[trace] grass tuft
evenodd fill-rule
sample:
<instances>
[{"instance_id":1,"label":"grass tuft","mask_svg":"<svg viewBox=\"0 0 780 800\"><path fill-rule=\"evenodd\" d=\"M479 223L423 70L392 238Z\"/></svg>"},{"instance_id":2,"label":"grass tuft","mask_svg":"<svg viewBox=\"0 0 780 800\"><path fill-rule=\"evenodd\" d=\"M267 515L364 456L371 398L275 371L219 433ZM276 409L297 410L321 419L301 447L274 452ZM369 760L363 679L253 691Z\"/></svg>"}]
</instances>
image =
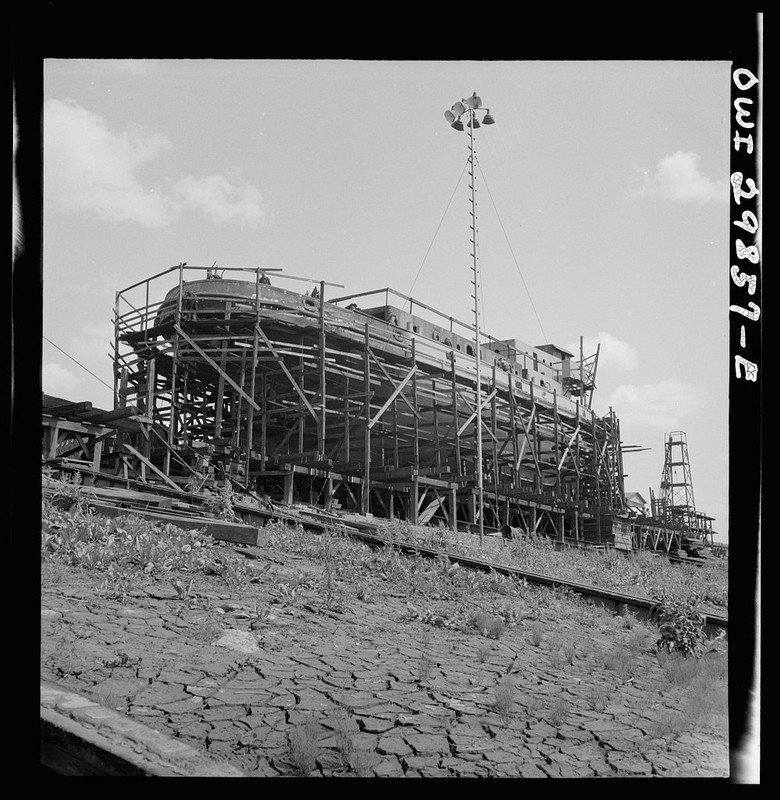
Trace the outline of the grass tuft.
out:
<instances>
[{"instance_id":1,"label":"grass tuft","mask_svg":"<svg viewBox=\"0 0 780 800\"><path fill-rule=\"evenodd\" d=\"M494 700L492 706L493 710L500 715L506 725L514 712L514 700L515 688L511 676L507 674L501 677L496 686L494 692Z\"/></svg>"},{"instance_id":2,"label":"grass tuft","mask_svg":"<svg viewBox=\"0 0 780 800\"><path fill-rule=\"evenodd\" d=\"M316 721L310 717L306 721L295 726L289 735L288 744L289 757L297 773L301 776L309 776L315 768L318 751L318 743L319 727Z\"/></svg>"}]
</instances>

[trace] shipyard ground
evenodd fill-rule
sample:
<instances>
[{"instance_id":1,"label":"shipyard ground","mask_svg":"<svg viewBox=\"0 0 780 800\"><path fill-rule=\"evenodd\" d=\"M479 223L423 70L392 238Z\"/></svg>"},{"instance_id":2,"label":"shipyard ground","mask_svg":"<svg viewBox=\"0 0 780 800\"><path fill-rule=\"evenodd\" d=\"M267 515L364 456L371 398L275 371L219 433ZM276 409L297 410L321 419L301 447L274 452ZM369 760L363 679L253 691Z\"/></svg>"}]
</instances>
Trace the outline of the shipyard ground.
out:
<instances>
[{"instance_id":1,"label":"shipyard ground","mask_svg":"<svg viewBox=\"0 0 780 800\"><path fill-rule=\"evenodd\" d=\"M91 735L107 742L93 774L239 775L272 778L287 776L460 777L668 777L725 778L730 773L724 679L711 692L705 714L688 687L670 681L656 654L657 628L598 609L584 610L577 599L545 588L526 598L511 597L514 612L496 639L456 619L452 609L470 601L437 595L434 582L415 591L393 577L391 563L357 586L342 578L330 587L349 602L337 603L309 578L322 573L322 562L261 542L259 547L229 548L256 576L248 588L231 592L222 580L198 576L197 591L153 581L133 586L122 599L107 597L102 574L45 562L41 598L41 715L62 739L72 727L83 744ZM486 586L469 595L475 607L497 610L508 602L498 581L494 593ZM111 751L125 767L106 766L105 752Z\"/></svg>"}]
</instances>

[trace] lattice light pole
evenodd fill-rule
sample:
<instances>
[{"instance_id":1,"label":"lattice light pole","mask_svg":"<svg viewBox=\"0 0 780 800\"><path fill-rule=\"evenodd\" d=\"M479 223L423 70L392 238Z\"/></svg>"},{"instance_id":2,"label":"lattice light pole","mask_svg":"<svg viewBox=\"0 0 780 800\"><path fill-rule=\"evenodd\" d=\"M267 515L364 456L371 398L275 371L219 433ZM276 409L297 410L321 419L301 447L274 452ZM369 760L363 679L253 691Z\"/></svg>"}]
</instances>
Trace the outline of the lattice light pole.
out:
<instances>
[{"instance_id":1,"label":"lattice light pole","mask_svg":"<svg viewBox=\"0 0 780 800\"><path fill-rule=\"evenodd\" d=\"M682 430L669 433L665 443L665 460L661 483L661 498L662 512L667 522L676 522L690 528L695 528L696 511L686 435Z\"/></svg>"},{"instance_id":2,"label":"lattice light pole","mask_svg":"<svg viewBox=\"0 0 780 800\"><path fill-rule=\"evenodd\" d=\"M482 125L489 125L495 122L489 109L482 107L481 98L474 92L471 97L457 102L450 109L445 111L445 118L455 130L462 131L467 128L469 135L469 164L472 243L472 264L474 295L475 350L476 368L476 432L476 464L478 499L478 517L480 544L483 540L484 530L482 427L481 357L480 342L480 322L479 301L481 285L477 242L477 219L475 181L475 157L474 130ZM466 121L464 128L463 117Z\"/></svg>"}]
</instances>

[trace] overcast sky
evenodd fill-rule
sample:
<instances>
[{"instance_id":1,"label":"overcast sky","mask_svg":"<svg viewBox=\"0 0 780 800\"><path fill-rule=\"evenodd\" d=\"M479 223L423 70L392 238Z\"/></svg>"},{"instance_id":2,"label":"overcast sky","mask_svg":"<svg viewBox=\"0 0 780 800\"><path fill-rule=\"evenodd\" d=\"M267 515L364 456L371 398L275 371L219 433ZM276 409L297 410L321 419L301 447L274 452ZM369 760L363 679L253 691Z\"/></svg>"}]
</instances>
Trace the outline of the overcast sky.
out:
<instances>
[{"instance_id":1,"label":"overcast sky","mask_svg":"<svg viewBox=\"0 0 780 800\"><path fill-rule=\"evenodd\" d=\"M389 286L468 322L472 318L467 136L448 127L443 111L476 90L497 121L477 130L477 202L485 330L499 338L516 338L534 345L552 342L577 353L581 335L590 354L601 345L594 409L616 410L624 442L652 449L625 456L627 491L659 492L666 433L686 432L697 508L714 517L719 539L727 539L728 461L728 361L730 64L726 61L273 61L193 60L129 61L52 59L44 61L44 240L43 387L46 393L111 408L112 369L109 353L115 292L180 262L283 269L289 274L344 285L343 294Z\"/></svg>"}]
</instances>

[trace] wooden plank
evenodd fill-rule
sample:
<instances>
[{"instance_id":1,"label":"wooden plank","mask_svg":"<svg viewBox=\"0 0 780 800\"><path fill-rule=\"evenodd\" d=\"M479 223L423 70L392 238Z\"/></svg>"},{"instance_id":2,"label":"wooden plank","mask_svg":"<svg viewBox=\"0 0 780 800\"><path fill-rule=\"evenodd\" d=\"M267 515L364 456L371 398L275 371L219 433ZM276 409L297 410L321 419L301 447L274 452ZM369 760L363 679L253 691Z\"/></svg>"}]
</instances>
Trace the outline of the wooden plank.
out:
<instances>
[{"instance_id":1,"label":"wooden plank","mask_svg":"<svg viewBox=\"0 0 780 800\"><path fill-rule=\"evenodd\" d=\"M104 411L93 408L93 413L88 416L86 420L93 424L101 424L134 416L140 414L140 410L134 406L126 406L128 407L116 409L112 411Z\"/></svg>"},{"instance_id":2,"label":"wooden plank","mask_svg":"<svg viewBox=\"0 0 780 800\"><path fill-rule=\"evenodd\" d=\"M44 404L42 411L51 416L74 414L79 414L93 410L93 404L88 401L83 402L77 402L60 404L46 407Z\"/></svg>"},{"instance_id":3,"label":"wooden plank","mask_svg":"<svg viewBox=\"0 0 780 800\"><path fill-rule=\"evenodd\" d=\"M442 504L442 498L436 497L418 516L418 524L425 525L430 521L434 514Z\"/></svg>"},{"instance_id":4,"label":"wooden plank","mask_svg":"<svg viewBox=\"0 0 780 800\"><path fill-rule=\"evenodd\" d=\"M192 517L166 513L161 511L135 510L129 513L127 508L121 508L108 503L90 502L89 505L98 513L105 516L114 517L122 516L131 513L153 522L164 524L170 524L186 530L205 529L206 533L216 539L236 543L257 546L259 542L259 529L255 526L203 517Z\"/></svg>"},{"instance_id":5,"label":"wooden plank","mask_svg":"<svg viewBox=\"0 0 780 800\"><path fill-rule=\"evenodd\" d=\"M417 371L417 367L415 364L411 369L397 386L388 399L367 425L370 430L395 399L401 392L405 386Z\"/></svg>"},{"instance_id":6,"label":"wooden plank","mask_svg":"<svg viewBox=\"0 0 780 800\"><path fill-rule=\"evenodd\" d=\"M278 364L307 408L318 425L321 423L314 409L305 394L296 381L285 364L282 358L277 352L274 346L259 326L255 324L255 330L277 360ZM260 407L255 406L258 411Z\"/></svg>"},{"instance_id":7,"label":"wooden plank","mask_svg":"<svg viewBox=\"0 0 780 800\"><path fill-rule=\"evenodd\" d=\"M123 447L138 458L146 466L161 478L170 486L178 491L179 487L168 476L156 467L145 457L129 444L125 443Z\"/></svg>"},{"instance_id":8,"label":"wooden plank","mask_svg":"<svg viewBox=\"0 0 780 800\"><path fill-rule=\"evenodd\" d=\"M248 396L237 383L230 378L213 359L188 336L178 324L174 326L177 333L179 333L188 343L194 349L238 392L239 392L256 411L262 411L254 399Z\"/></svg>"}]
</instances>

